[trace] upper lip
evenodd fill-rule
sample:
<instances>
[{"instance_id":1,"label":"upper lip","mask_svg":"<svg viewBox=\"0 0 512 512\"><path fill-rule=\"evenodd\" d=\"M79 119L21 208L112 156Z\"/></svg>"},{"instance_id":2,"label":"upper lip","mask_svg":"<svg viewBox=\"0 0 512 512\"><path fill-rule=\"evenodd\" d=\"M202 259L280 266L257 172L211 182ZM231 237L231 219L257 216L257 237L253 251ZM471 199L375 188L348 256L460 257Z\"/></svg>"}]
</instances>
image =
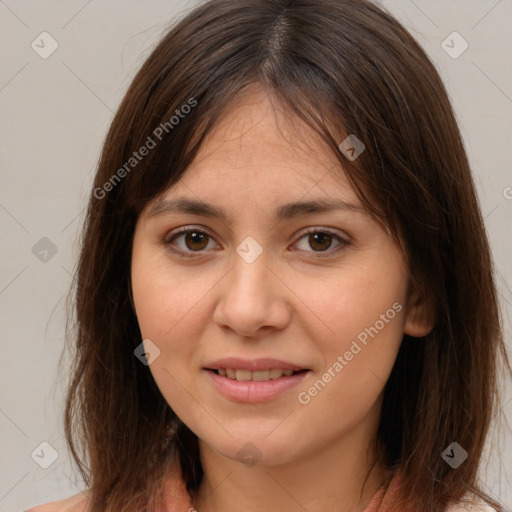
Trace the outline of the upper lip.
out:
<instances>
[{"instance_id":1,"label":"upper lip","mask_svg":"<svg viewBox=\"0 0 512 512\"><path fill-rule=\"evenodd\" d=\"M228 368L229 369L240 369L252 371L257 371L273 369L278 369L298 371L306 369L306 368L284 361L272 358L260 358L251 360L234 357L227 357L215 361L206 365L205 368L210 369Z\"/></svg>"}]
</instances>

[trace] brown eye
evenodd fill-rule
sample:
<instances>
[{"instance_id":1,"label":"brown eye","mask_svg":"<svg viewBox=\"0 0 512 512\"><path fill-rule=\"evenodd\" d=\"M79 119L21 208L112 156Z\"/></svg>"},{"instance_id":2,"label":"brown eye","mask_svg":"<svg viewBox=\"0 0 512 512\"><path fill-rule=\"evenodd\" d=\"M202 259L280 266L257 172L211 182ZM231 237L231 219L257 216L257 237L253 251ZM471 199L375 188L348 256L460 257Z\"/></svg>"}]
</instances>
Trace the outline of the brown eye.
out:
<instances>
[{"instance_id":1,"label":"brown eye","mask_svg":"<svg viewBox=\"0 0 512 512\"><path fill-rule=\"evenodd\" d=\"M331 256L340 251L351 243L337 234L324 229L319 229L317 228L305 233L296 243L298 249L302 252L308 252L315 257L324 257Z\"/></svg>"},{"instance_id":2,"label":"brown eye","mask_svg":"<svg viewBox=\"0 0 512 512\"><path fill-rule=\"evenodd\" d=\"M200 253L207 249L210 242L213 242L213 238L206 233L197 229L184 229L179 232L174 234L164 241L165 246L176 254L186 256L194 256L194 253Z\"/></svg>"},{"instance_id":3,"label":"brown eye","mask_svg":"<svg viewBox=\"0 0 512 512\"><path fill-rule=\"evenodd\" d=\"M308 241L311 247L316 251L323 251L329 249L333 239L333 236L327 233L317 232L308 235Z\"/></svg>"},{"instance_id":4,"label":"brown eye","mask_svg":"<svg viewBox=\"0 0 512 512\"><path fill-rule=\"evenodd\" d=\"M191 250L201 250L205 248L208 243L208 235L197 231L190 231L184 234L185 238L184 239L186 247Z\"/></svg>"}]
</instances>

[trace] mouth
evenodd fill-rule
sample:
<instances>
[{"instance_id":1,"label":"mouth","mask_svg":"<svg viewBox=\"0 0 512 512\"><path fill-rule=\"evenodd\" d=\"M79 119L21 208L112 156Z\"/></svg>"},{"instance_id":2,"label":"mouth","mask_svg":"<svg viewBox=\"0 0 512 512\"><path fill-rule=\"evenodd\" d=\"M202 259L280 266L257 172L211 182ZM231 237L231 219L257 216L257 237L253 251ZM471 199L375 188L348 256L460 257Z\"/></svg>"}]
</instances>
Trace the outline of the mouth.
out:
<instances>
[{"instance_id":1,"label":"mouth","mask_svg":"<svg viewBox=\"0 0 512 512\"><path fill-rule=\"evenodd\" d=\"M272 369L264 370L252 371L244 369L222 368L216 369L206 369L222 377L225 377L232 380L241 381L253 381L262 382L279 379L285 377L289 377L298 374L310 371L306 369L297 370L273 368Z\"/></svg>"},{"instance_id":2,"label":"mouth","mask_svg":"<svg viewBox=\"0 0 512 512\"><path fill-rule=\"evenodd\" d=\"M252 371L247 369L225 368L202 368L210 384L224 397L232 401L242 403L259 403L273 400L299 386L308 375L312 373L311 370L305 369L294 370L290 369L272 368L265 370L260 369Z\"/></svg>"}]
</instances>

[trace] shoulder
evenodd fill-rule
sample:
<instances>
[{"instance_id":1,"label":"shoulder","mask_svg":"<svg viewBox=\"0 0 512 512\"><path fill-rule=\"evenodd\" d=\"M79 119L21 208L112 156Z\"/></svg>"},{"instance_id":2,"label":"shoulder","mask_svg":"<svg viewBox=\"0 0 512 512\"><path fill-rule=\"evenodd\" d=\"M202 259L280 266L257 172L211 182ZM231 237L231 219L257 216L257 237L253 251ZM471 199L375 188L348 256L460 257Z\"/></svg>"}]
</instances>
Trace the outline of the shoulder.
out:
<instances>
[{"instance_id":1,"label":"shoulder","mask_svg":"<svg viewBox=\"0 0 512 512\"><path fill-rule=\"evenodd\" d=\"M77 494L65 499L36 506L25 510L24 512L86 512L87 510L88 497L83 491Z\"/></svg>"},{"instance_id":2,"label":"shoulder","mask_svg":"<svg viewBox=\"0 0 512 512\"><path fill-rule=\"evenodd\" d=\"M455 504L451 504L446 510L446 512L496 512L496 509L489 505L484 501L478 497L472 494L465 496L464 501Z\"/></svg>"}]
</instances>

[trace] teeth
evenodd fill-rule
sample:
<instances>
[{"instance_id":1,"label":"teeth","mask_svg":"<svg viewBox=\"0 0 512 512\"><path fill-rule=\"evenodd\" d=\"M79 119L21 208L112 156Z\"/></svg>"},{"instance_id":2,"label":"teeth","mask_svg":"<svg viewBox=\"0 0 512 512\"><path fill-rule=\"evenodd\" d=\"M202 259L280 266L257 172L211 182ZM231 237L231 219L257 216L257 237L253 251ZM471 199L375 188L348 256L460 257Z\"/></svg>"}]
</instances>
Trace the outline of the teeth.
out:
<instances>
[{"instance_id":1,"label":"teeth","mask_svg":"<svg viewBox=\"0 0 512 512\"><path fill-rule=\"evenodd\" d=\"M220 376L224 376L234 380L243 381L265 381L277 379L283 376L291 376L294 372L291 370L273 369L267 370L253 371L238 369L229 369L219 368L217 371Z\"/></svg>"},{"instance_id":2,"label":"teeth","mask_svg":"<svg viewBox=\"0 0 512 512\"><path fill-rule=\"evenodd\" d=\"M235 376L236 380L241 381L247 381L251 380L251 376L252 372L248 370L236 370L235 372Z\"/></svg>"}]
</instances>

